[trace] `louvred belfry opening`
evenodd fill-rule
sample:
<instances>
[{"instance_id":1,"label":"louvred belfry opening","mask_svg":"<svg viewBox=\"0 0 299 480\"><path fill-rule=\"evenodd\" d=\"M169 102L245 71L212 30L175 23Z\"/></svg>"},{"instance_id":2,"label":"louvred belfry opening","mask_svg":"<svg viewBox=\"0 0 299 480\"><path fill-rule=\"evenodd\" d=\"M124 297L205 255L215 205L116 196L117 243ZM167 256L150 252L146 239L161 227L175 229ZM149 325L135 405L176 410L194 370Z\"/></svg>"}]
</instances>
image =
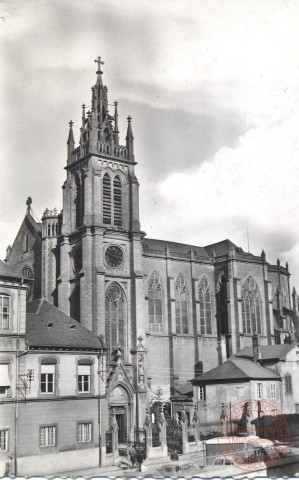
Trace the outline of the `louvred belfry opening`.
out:
<instances>
[{"instance_id":1,"label":"louvred belfry opening","mask_svg":"<svg viewBox=\"0 0 299 480\"><path fill-rule=\"evenodd\" d=\"M106 173L103 178L103 223L111 225L111 181L110 176Z\"/></svg>"},{"instance_id":2,"label":"louvred belfry opening","mask_svg":"<svg viewBox=\"0 0 299 480\"><path fill-rule=\"evenodd\" d=\"M114 225L119 226L123 225L122 224L122 196L121 181L118 175L114 179Z\"/></svg>"}]
</instances>

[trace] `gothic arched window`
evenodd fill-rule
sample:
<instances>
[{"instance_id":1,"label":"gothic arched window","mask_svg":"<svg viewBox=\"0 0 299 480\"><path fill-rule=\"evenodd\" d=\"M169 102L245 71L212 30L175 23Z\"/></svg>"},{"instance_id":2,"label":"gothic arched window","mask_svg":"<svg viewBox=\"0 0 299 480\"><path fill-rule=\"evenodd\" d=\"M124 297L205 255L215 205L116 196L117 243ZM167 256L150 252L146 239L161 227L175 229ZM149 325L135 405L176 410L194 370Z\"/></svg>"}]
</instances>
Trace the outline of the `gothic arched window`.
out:
<instances>
[{"instance_id":1,"label":"gothic arched window","mask_svg":"<svg viewBox=\"0 0 299 480\"><path fill-rule=\"evenodd\" d=\"M217 302L217 326L218 334L228 334L228 324L227 301L227 285L226 278L222 274L218 281L217 288L217 292L216 296Z\"/></svg>"},{"instance_id":2,"label":"gothic arched window","mask_svg":"<svg viewBox=\"0 0 299 480\"><path fill-rule=\"evenodd\" d=\"M176 326L176 333L180 333L187 334L188 332L188 317L187 294L187 290L185 282L183 275L180 274L177 278L175 284L174 288L175 292L175 304Z\"/></svg>"},{"instance_id":3,"label":"gothic arched window","mask_svg":"<svg viewBox=\"0 0 299 480\"><path fill-rule=\"evenodd\" d=\"M257 285L255 281L252 277L248 277L243 285L242 290L242 311L243 333L261 333L261 304Z\"/></svg>"},{"instance_id":4,"label":"gothic arched window","mask_svg":"<svg viewBox=\"0 0 299 480\"><path fill-rule=\"evenodd\" d=\"M105 310L106 318L105 323L106 343L110 353L116 348L121 347L124 352L125 348L126 312L126 303L124 295L122 290L117 284L112 284L108 289L106 293L105 304Z\"/></svg>"},{"instance_id":5,"label":"gothic arched window","mask_svg":"<svg viewBox=\"0 0 299 480\"><path fill-rule=\"evenodd\" d=\"M105 173L103 177L103 223L111 225L111 219L112 215L111 214L111 179L108 173Z\"/></svg>"},{"instance_id":6,"label":"gothic arched window","mask_svg":"<svg viewBox=\"0 0 299 480\"><path fill-rule=\"evenodd\" d=\"M122 224L122 189L120 177L118 175L114 178L113 187L113 199L114 209L113 207L114 213L114 225L119 226L123 225Z\"/></svg>"},{"instance_id":7,"label":"gothic arched window","mask_svg":"<svg viewBox=\"0 0 299 480\"><path fill-rule=\"evenodd\" d=\"M283 307L287 307L288 305L288 299L287 290L285 285L283 285L281 291L282 305Z\"/></svg>"},{"instance_id":8,"label":"gothic arched window","mask_svg":"<svg viewBox=\"0 0 299 480\"><path fill-rule=\"evenodd\" d=\"M151 275L148 284L148 295L149 317L149 328L150 332L163 333L163 325L162 302L162 287L160 277L158 272L154 271Z\"/></svg>"},{"instance_id":9,"label":"gothic arched window","mask_svg":"<svg viewBox=\"0 0 299 480\"><path fill-rule=\"evenodd\" d=\"M28 233L25 233L24 236L24 253L28 252L29 248L29 238Z\"/></svg>"},{"instance_id":10,"label":"gothic arched window","mask_svg":"<svg viewBox=\"0 0 299 480\"><path fill-rule=\"evenodd\" d=\"M211 319L211 295L210 290L209 283L206 277L203 277L199 285L199 291L200 313L200 334L212 334Z\"/></svg>"},{"instance_id":11,"label":"gothic arched window","mask_svg":"<svg viewBox=\"0 0 299 480\"><path fill-rule=\"evenodd\" d=\"M34 275L32 270L29 265L25 265L22 270L22 276L28 281L26 282L27 286L26 297L27 301L32 300L32 296L34 288Z\"/></svg>"},{"instance_id":12,"label":"gothic arched window","mask_svg":"<svg viewBox=\"0 0 299 480\"><path fill-rule=\"evenodd\" d=\"M75 202L76 212L76 228L81 227L83 223L84 207L84 181L81 182L81 180L79 174L75 174L76 194ZM51 227L52 226L48 225L48 236L51 236Z\"/></svg>"}]
</instances>

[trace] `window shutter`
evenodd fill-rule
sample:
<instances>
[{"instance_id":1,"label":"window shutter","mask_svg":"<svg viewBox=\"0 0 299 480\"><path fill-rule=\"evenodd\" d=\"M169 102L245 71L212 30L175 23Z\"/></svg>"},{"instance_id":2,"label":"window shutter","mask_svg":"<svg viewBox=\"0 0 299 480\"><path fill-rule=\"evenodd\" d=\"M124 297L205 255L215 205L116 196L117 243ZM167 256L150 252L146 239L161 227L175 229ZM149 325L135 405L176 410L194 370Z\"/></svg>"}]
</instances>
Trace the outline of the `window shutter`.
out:
<instances>
[{"instance_id":1,"label":"window shutter","mask_svg":"<svg viewBox=\"0 0 299 480\"><path fill-rule=\"evenodd\" d=\"M10 386L10 382L8 372L8 365L6 364L0 364L0 386L2 387L6 387Z\"/></svg>"},{"instance_id":2,"label":"window shutter","mask_svg":"<svg viewBox=\"0 0 299 480\"><path fill-rule=\"evenodd\" d=\"M90 375L90 365L78 365L78 375Z\"/></svg>"},{"instance_id":3,"label":"window shutter","mask_svg":"<svg viewBox=\"0 0 299 480\"><path fill-rule=\"evenodd\" d=\"M47 373L54 374L55 372L55 365L53 364L44 364L46 365L41 365L41 373Z\"/></svg>"}]
</instances>

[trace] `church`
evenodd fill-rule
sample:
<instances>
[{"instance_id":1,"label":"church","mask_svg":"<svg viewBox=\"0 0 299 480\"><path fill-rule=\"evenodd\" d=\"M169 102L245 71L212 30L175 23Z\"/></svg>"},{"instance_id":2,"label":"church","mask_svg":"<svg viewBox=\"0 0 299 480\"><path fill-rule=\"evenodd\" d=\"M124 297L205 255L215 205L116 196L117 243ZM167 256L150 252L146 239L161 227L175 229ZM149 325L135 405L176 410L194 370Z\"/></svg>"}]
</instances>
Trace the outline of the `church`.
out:
<instances>
[{"instance_id":1,"label":"church","mask_svg":"<svg viewBox=\"0 0 299 480\"><path fill-rule=\"evenodd\" d=\"M118 103L114 102L114 112L109 112L108 89L103 83L102 61L100 56L97 62L96 82L92 89L91 107L87 110L83 104L79 144L75 144L72 121L69 125L69 133L67 142L66 179L63 185L63 211L45 209L41 222L34 217L29 197L26 215L14 242L7 250L5 264L27 279L27 301L43 298L99 337L105 346L107 358L106 396L107 412L115 408L120 435L128 439L133 428L143 425L150 398L159 386L166 399L183 401L192 410L192 390L191 379L220 365L237 352L252 345L253 334L257 334L260 345L271 345L295 341L295 322L298 305L296 292L291 293L289 268L280 264L279 259L275 265L268 263L264 250L259 256L248 253L228 239L211 245L197 246L149 238L139 224L139 184L134 170L138 160L142 164L142 159L135 159L132 120L129 115L125 142L120 142L118 122Z\"/></svg>"}]
</instances>

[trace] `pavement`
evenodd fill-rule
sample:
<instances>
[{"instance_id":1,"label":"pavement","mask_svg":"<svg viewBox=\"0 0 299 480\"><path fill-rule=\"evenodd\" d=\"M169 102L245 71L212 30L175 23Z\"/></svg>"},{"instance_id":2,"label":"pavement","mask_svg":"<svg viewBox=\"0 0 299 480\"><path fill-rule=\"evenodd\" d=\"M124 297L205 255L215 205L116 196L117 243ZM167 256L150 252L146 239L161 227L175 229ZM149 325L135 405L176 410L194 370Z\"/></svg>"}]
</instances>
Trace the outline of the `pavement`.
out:
<instances>
[{"instance_id":1,"label":"pavement","mask_svg":"<svg viewBox=\"0 0 299 480\"><path fill-rule=\"evenodd\" d=\"M87 468L80 470L72 470L51 475L45 475L45 477L53 479L58 477L65 478L83 478L104 477L108 477L112 478L119 477L123 477L123 470L117 466L107 466L105 467L101 467Z\"/></svg>"}]
</instances>

